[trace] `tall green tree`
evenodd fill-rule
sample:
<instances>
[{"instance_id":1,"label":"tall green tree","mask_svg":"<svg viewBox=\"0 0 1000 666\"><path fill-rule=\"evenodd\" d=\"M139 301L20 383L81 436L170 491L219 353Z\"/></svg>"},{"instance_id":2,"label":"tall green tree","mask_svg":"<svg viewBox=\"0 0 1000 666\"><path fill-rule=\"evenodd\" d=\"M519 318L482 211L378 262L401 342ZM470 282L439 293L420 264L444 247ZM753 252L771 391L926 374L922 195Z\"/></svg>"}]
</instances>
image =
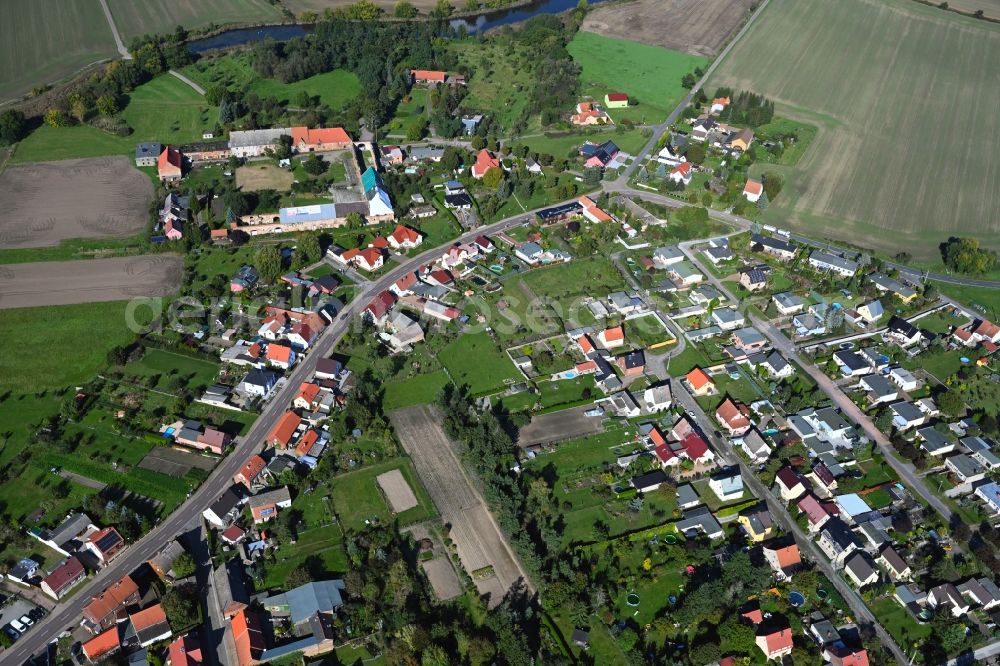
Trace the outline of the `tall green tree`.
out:
<instances>
[{"instance_id":1,"label":"tall green tree","mask_svg":"<svg viewBox=\"0 0 1000 666\"><path fill-rule=\"evenodd\" d=\"M282 259L279 249L273 245L268 245L259 249L256 254L254 263L260 277L266 282L273 283L281 275L282 267Z\"/></svg>"}]
</instances>

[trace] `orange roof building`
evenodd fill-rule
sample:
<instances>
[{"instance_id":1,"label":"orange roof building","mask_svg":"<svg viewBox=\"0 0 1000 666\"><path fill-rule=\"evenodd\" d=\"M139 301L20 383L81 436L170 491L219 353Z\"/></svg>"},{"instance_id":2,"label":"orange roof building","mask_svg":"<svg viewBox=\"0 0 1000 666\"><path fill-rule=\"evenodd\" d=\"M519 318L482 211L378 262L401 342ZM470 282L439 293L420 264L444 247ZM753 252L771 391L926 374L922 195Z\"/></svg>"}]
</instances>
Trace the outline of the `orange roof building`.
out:
<instances>
[{"instance_id":1,"label":"orange roof building","mask_svg":"<svg viewBox=\"0 0 1000 666\"><path fill-rule=\"evenodd\" d=\"M120 644L119 631L117 626L113 626L82 644L81 648L84 654L91 662L95 662L101 658L111 654L120 649Z\"/></svg>"},{"instance_id":2,"label":"orange roof building","mask_svg":"<svg viewBox=\"0 0 1000 666\"><path fill-rule=\"evenodd\" d=\"M431 70L422 70L417 69L411 70L411 74L415 83L444 83L447 77L447 73L443 71Z\"/></svg>"},{"instance_id":3,"label":"orange roof building","mask_svg":"<svg viewBox=\"0 0 1000 666\"><path fill-rule=\"evenodd\" d=\"M802 562L800 552L798 547L794 540L782 540L777 542L770 542L764 545L762 551L765 558L774 572L782 575L786 577L790 577L794 570L800 566Z\"/></svg>"},{"instance_id":4,"label":"orange roof building","mask_svg":"<svg viewBox=\"0 0 1000 666\"><path fill-rule=\"evenodd\" d=\"M261 456L254 453L234 477L234 482L239 483L252 490L254 485L259 479L267 464Z\"/></svg>"},{"instance_id":5,"label":"orange roof building","mask_svg":"<svg viewBox=\"0 0 1000 666\"><path fill-rule=\"evenodd\" d=\"M266 355L267 362L285 367L289 367L294 359L294 352L290 347L273 343L267 346Z\"/></svg>"},{"instance_id":6,"label":"orange roof building","mask_svg":"<svg viewBox=\"0 0 1000 666\"><path fill-rule=\"evenodd\" d=\"M170 645L168 651L168 659L171 666L200 666L204 661L201 648L200 643L196 635L192 633L176 638Z\"/></svg>"},{"instance_id":7,"label":"orange roof building","mask_svg":"<svg viewBox=\"0 0 1000 666\"><path fill-rule=\"evenodd\" d=\"M616 347L624 344L625 340L624 332L621 326L611 328L607 328L600 332L598 336L602 344L606 347Z\"/></svg>"},{"instance_id":8,"label":"orange roof building","mask_svg":"<svg viewBox=\"0 0 1000 666\"><path fill-rule=\"evenodd\" d=\"M130 615L129 620L139 642L140 647L146 647L156 642L170 638L172 632L165 613L161 604L158 603L149 607Z\"/></svg>"},{"instance_id":9,"label":"orange roof building","mask_svg":"<svg viewBox=\"0 0 1000 666\"><path fill-rule=\"evenodd\" d=\"M714 388L714 384L709 376L701 369L696 367L686 375L686 380L696 395L704 395L708 393Z\"/></svg>"},{"instance_id":10,"label":"orange roof building","mask_svg":"<svg viewBox=\"0 0 1000 666\"><path fill-rule=\"evenodd\" d=\"M779 629L774 629L758 632L756 639L756 643L763 652L768 660L775 659L779 659L784 656L791 653L793 648L793 638L791 629L787 626Z\"/></svg>"},{"instance_id":11,"label":"orange roof building","mask_svg":"<svg viewBox=\"0 0 1000 666\"><path fill-rule=\"evenodd\" d=\"M117 613L131 605L139 603L140 598L138 587L129 575L124 577L108 587L101 593L93 598L84 608L82 614L87 623L96 630L105 629L115 623Z\"/></svg>"},{"instance_id":12,"label":"orange roof building","mask_svg":"<svg viewBox=\"0 0 1000 666\"><path fill-rule=\"evenodd\" d=\"M472 176L477 179L483 178L487 172L495 168L500 168L500 161L488 150L483 149L478 152L476 160L471 169Z\"/></svg>"},{"instance_id":13,"label":"orange roof building","mask_svg":"<svg viewBox=\"0 0 1000 666\"><path fill-rule=\"evenodd\" d=\"M301 127L291 127L292 144L294 148L300 152L308 152L346 149L351 146L352 140L346 131L340 127L310 129L301 125Z\"/></svg>"},{"instance_id":14,"label":"orange roof building","mask_svg":"<svg viewBox=\"0 0 1000 666\"><path fill-rule=\"evenodd\" d=\"M745 433L750 428L751 423L747 415L748 411L745 406L739 405L729 398L726 398L719 406L716 411L716 417L720 424L728 430L732 435Z\"/></svg>"},{"instance_id":15,"label":"orange roof building","mask_svg":"<svg viewBox=\"0 0 1000 666\"><path fill-rule=\"evenodd\" d=\"M159 179L163 182L178 180L182 177L182 172L183 156L179 151L167 145L160 154L157 163L157 170Z\"/></svg>"},{"instance_id":16,"label":"orange roof building","mask_svg":"<svg viewBox=\"0 0 1000 666\"><path fill-rule=\"evenodd\" d=\"M295 433L302 421L301 417L294 412L289 410L282 415L269 434L266 441L267 445L285 449L291 444Z\"/></svg>"},{"instance_id":17,"label":"orange roof building","mask_svg":"<svg viewBox=\"0 0 1000 666\"><path fill-rule=\"evenodd\" d=\"M411 248L420 245L422 239L420 233L415 230L403 225L398 225L388 238L389 244L396 248Z\"/></svg>"},{"instance_id":18,"label":"orange roof building","mask_svg":"<svg viewBox=\"0 0 1000 666\"><path fill-rule=\"evenodd\" d=\"M266 646L259 618L256 613L241 608L232 618L230 626L235 644L239 666L252 666L257 663L263 654Z\"/></svg>"}]
</instances>

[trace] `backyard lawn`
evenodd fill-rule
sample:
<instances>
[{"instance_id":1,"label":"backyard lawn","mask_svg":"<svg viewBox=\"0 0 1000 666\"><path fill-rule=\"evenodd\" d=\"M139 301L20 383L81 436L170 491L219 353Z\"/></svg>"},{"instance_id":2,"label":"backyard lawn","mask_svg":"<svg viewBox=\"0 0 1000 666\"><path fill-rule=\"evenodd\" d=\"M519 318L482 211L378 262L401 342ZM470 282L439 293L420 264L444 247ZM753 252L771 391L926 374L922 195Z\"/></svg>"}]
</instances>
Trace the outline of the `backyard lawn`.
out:
<instances>
[{"instance_id":1,"label":"backyard lawn","mask_svg":"<svg viewBox=\"0 0 1000 666\"><path fill-rule=\"evenodd\" d=\"M401 526L424 520L435 515L436 511L432 502L421 484L409 459L402 458L392 460L337 476L331 482L331 500L345 530L354 531L361 531L365 529L365 521L375 519L381 522L391 522L393 518L390 508L376 480L376 476L393 469L399 469L419 502L417 506L403 512L396 517Z\"/></svg>"},{"instance_id":2,"label":"backyard lawn","mask_svg":"<svg viewBox=\"0 0 1000 666\"><path fill-rule=\"evenodd\" d=\"M426 374L418 375L405 379L392 381L385 384L385 393L383 401L383 410L389 411L419 404L425 404L434 402L438 394L449 382L448 374L442 370Z\"/></svg>"},{"instance_id":3,"label":"backyard lawn","mask_svg":"<svg viewBox=\"0 0 1000 666\"><path fill-rule=\"evenodd\" d=\"M496 392L504 388L507 384L519 380L521 376L507 355L503 353L487 332L463 335L440 350L439 359L458 386L467 385L473 395L484 395Z\"/></svg>"}]
</instances>

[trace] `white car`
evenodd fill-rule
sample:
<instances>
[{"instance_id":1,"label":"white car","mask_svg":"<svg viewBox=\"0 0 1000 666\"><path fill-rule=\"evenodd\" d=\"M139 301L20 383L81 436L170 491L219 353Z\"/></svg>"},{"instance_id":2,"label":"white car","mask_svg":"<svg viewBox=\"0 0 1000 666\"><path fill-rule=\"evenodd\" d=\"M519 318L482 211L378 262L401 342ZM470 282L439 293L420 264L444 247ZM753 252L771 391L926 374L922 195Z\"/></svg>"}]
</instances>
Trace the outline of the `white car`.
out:
<instances>
[{"instance_id":1,"label":"white car","mask_svg":"<svg viewBox=\"0 0 1000 666\"><path fill-rule=\"evenodd\" d=\"M29 627L33 625L34 621L27 615L23 615L18 619L21 623Z\"/></svg>"},{"instance_id":2,"label":"white car","mask_svg":"<svg viewBox=\"0 0 1000 666\"><path fill-rule=\"evenodd\" d=\"M18 632L23 634L27 629L22 623L17 620L11 620L10 625Z\"/></svg>"}]
</instances>

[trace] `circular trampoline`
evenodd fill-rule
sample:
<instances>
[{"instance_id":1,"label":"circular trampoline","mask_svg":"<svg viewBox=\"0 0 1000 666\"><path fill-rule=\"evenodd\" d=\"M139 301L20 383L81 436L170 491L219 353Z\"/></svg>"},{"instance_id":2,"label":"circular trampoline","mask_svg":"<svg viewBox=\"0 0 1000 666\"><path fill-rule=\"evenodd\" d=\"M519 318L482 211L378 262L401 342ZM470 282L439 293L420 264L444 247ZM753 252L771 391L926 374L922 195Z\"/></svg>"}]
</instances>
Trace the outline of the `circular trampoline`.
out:
<instances>
[{"instance_id":1,"label":"circular trampoline","mask_svg":"<svg viewBox=\"0 0 1000 666\"><path fill-rule=\"evenodd\" d=\"M828 592L824 589L822 588L817 588L816 593L817 597L821 600L825 600L828 596Z\"/></svg>"},{"instance_id":2,"label":"circular trampoline","mask_svg":"<svg viewBox=\"0 0 1000 666\"><path fill-rule=\"evenodd\" d=\"M795 591L789 592L788 599L789 603L793 608L797 608L802 606L806 601L804 596L801 592Z\"/></svg>"},{"instance_id":3,"label":"circular trampoline","mask_svg":"<svg viewBox=\"0 0 1000 666\"><path fill-rule=\"evenodd\" d=\"M670 545L674 545L678 542L676 535L667 533L663 538L664 542Z\"/></svg>"},{"instance_id":4,"label":"circular trampoline","mask_svg":"<svg viewBox=\"0 0 1000 666\"><path fill-rule=\"evenodd\" d=\"M636 607L639 605L640 601L639 595L633 592L629 592L626 598L626 604L631 607Z\"/></svg>"}]
</instances>

